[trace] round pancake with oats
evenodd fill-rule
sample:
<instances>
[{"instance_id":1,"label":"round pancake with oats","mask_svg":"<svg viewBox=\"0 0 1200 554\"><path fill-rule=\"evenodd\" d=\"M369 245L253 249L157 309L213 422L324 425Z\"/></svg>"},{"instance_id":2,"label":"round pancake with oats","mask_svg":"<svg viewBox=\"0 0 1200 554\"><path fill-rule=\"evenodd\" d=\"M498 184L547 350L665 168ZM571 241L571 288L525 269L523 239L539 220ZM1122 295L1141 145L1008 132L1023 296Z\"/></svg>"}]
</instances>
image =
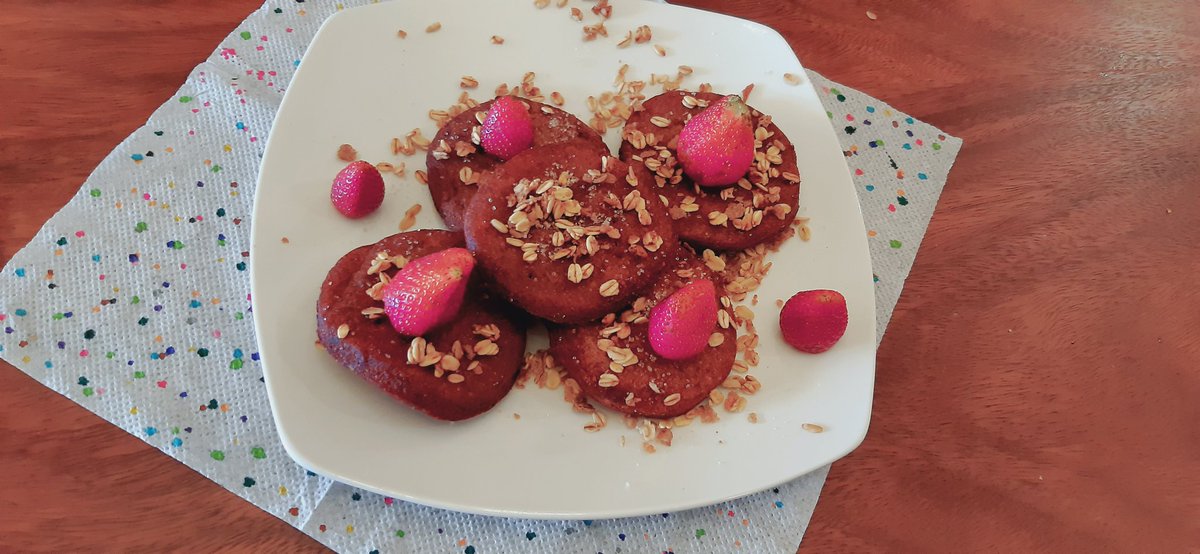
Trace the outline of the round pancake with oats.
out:
<instances>
[{"instance_id":1,"label":"round pancake with oats","mask_svg":"<svg viewBox=\"0 0 1200 554\"><path fill-rule=\"evenodd\" d=\"M769 116L751 108L751 113L756 141L755 161L750 170L738 183L720 189L699 187L683 172L675 152L678 136L686 121L723 95L704 92L695 93L677 90L663 93L645 101L642 110L634 113L625 125L619 153L622 160L634 165L642 165L655 174L656 193L666 196L679 238L698 245L718 249L744 249L772 239L789 226L796 217L799 199L799 180L795 152L790 142Z\"/></svg>"},{"instance_id":2,"label":"round pancake with oats","mask_svg":"<svg viewBox=\"0 0 1200 554\"><path fill-rule=\"evenodd\" d=\"M405 337L394 330L383 311L381 282L390 278L406 261L449 248L464 246L462 236L448 231L430 230L401 233L350 251L335 264L322 284L317 307L317 334L320 343L337 362L408 406L441 420L455 421L470 418L489 410L510 391L525 352L525 330L509 316L503 303L487 297L474 276L457 318L421 337Z\"/></svg>"},{"instance_id":3,"label":"round pancake with oats","mask_svg":"<svg viewBox=\"0 0 1200 554\"><path fill-rule=\"evenodd\" d=\"M467 245L496 286L511 302L532 314L559 323L577 323L596 319L628 302L653 283L679 245L666 209L650 192L645 179L636 179L628 166L608 154L605 147L586 140L528 149L485 176L464 220Z\"/></svg>"},{"instance_id":4,"label":"round pancake with oats","mask_svg":"<svg viewBox=\"0 0 1200 554\"><path fill-rule=\"evenodd\" d=\"M503 160L485 152L479 144L479 128L494 100L489 100L467 110L446 122L431 141L426 158L428 186L436 208L450 230L461 230L463 214L476 192L480 176L501 164ZM534 129L533 148L583 139L604 148L602 137L573 115L555 107L526 99L521 99L528 106Z\"/></svg>"},{"instance_id":5,"label":"round pancake with oats","mask_svg":"<svg viewBox=\"0 0 1200 554\"><path fill-rule=\"evenodd\" d=\"M716 285L718 298L725 297L724 283L688 247L680 247L671 267L665 271L651 289L621 312L610 314L599 322L575 326L555 326L550 329L550 346L553 356L590 399L619 412L634 416L665 418L680 416L692 410L729 376L736 357L736 333L726 299L719 302L718 323L704 351L690 359L670 360L658 356L650 346L648 317L653 308L681 287L695 280L709 279Z\"/></svg>"}]
</instances>

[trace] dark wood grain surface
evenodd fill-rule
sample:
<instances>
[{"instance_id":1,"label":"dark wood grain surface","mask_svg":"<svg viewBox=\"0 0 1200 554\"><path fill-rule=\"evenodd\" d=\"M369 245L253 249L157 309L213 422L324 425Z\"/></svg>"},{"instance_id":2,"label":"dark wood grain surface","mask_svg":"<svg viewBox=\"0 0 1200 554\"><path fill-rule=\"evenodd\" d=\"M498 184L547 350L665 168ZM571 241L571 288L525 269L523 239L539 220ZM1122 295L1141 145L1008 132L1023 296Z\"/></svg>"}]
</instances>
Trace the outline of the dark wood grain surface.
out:
<instances>
[{"instance_id":1,"label":"dark wood grain surface","mask_svg":"<svg viewBox=\"0 0 1200 554\"><path fill-rule=\"evenodd\" d=\"M883 2L688 0L689 4L759 21L780 30L808 67L883 99L966 140L878 355L876 397L870 433L861 448L834 465L803 544L809 551L1200 551L1200 166L1200 9L1192 2L887 1ZM8 260L72 195L102 157L146 118L259 2L255 0L70 1L8 0L0 10L0 263ZM136 551L236 549L315 550L319 544L9 367L0 363L0 550Z\"/></svg>"}]
</instances>

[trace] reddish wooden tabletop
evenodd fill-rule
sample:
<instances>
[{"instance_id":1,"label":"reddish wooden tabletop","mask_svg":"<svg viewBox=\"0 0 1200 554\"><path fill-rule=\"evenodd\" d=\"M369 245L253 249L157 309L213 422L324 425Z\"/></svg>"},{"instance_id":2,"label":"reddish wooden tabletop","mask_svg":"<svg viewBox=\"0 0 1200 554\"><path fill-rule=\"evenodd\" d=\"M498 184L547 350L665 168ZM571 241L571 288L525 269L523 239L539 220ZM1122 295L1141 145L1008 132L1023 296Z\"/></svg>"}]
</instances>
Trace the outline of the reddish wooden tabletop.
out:
<instances>
[{"instance_id":1,"label":"reddish wooden tabletop","mask_svg":"<svg viewBox=\"0 0 1200 554\"><path fill-rule=\"evenodd\" d=\"M759 21L782 31L808 67L887 101L966 140L880 350L873 421L864 445L833 467L804 541L805 551L1200 551L1200 161L1200 12L1192 1L1103 2L858 0L828 1L691 0L683 2ZM143 121L261 0L61 1L7 0L0 15L0 261L7 261L74 192L105 154ZM318 549L316 542L9 367L0 363L0 550Z\"/></svg>"}]
</instances>

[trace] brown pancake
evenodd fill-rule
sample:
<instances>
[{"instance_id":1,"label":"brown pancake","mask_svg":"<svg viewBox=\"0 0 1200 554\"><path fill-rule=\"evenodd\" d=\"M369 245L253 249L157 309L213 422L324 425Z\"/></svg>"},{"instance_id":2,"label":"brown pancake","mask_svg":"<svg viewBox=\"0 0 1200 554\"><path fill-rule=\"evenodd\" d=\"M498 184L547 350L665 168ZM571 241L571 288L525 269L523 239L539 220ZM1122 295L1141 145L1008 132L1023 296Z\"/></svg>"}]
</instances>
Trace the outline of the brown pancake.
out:
<instances>
[{"instance_id":1,"label":"brown pancake","mask_svg":"<svg viewBox=\"0 0 1200 554\"><path fill-rule=\"evenodd\" d=\"M463 215L477 189L475 178L495 168L503 161L485 152L472 141L472 131L487 112L493 101L489 100L451 119L437 133L433 139L426 159L428 184L435 206L450 230L461 230ZM537 147L577 140L584 140L604 148L603 140L596 132L570 113L551 106L526 99L521 100L529 106L534 129L533 147ZM463 168L471 170L467 180L473 184L465 184L461 177L467 176ZM465 155L459 156L460 149Z\"/></svg>"},{"instance_id":2,"label":"brown pancake","mask_svg":"<svg viewBox=\"0 0 1200 554\"><path fill-rule=\"evenodd\" d=\"M740 183L722 189L699 187L682 171L675 153L677 138L686 121L704 109L690 101L686 106L683 99L689 96L704 102L712 102L723 97L717 94L669 91L644 101L643 110L634 113L625 124L619 155L627 163L644 166L656 173L656 192L668 198L670 211L680 238L698 245L723 250L744 249L769 240L784 230L796 217L799 198L799 179L794 149L782 131L765 115L752 109L752 121L757 133L756 164ZM660 127L650 120L656 117L666 118L666 127ZM670 157L662 158L661 151L670 152Z\"/></svg>"},{"instance_id":3,"label":"brown pancake","mask_svg":"<svg viewBox=\"0 0 1200 554\"><path fill-rule=\"evenodd\" d=\"M441 352L452 358L453 345L457 340L464 349L471 349L485 337L475 332L478 326L494 325L500 336L493 341L500 349L495 355L463 355L453 358L459 361L457 371L448 371L453 364L444 360L428 368L408 363L410 345L414 339L396 333L384 314L370 320L362 312L369 308L383 308L382 302L372 299L365 291L381 280L378 274L368 275L378 253L414 259L444 249L463 246L462 236L448 231L429 230L408 232L390 236L373 245L359 247L346 254L334 265L323 283L317 306L317 332L320 342L337 362L402 402L437 419L454 421L466 419L487 411L502 399L511 388L523 359L525 344L524 328L512 321L502 305L484 296L476 278L472 279L464 304L455 320L426 334L423 338ZM339 328L346 324L348 332L339 340ZM451 383L451 375L461 375L464 379L458 383ZM391 275L397 271L393 268L382 272ZM476 369L469 368L474 361L480 362Z\"/></svg>"},{"instance_id":4,"label":"brown pancake","mask_svg":"<svg viewBox=\"0 0 1200 554\"><path fill-rule=\"evenodd\" d=\"M683 415L701 402L728 377L736 357L736 332L731 324L728 328L714 327L713 332L721 334L723 341L716 347L708 346L700 355L684 360L669 360L658 357L649 345L648 318L652 308L679 288L694 280L710 278L717 287L718 298L725 295L724 284L689 248L678 248L673 264L649 290L609 324L602 322L573 326L555 326L550 329L551 353L589 398L618 412L634 416L665 418ZM614 373L609 364L617 363L605 348L628 348L637 358L637 363L623 367L621 373ZM628 337L622 339L618 330L623 325L629 328ZM601 378L606 375L606 384L615 378L616 382L610 386L600 386ZM621 355L619 351L614 356L619 360ZM601 340L613 341L609 345Z\"/></svg>"},{"instance_id":5,"label":"brown pancake","mask_svg":"<svg viewBox=\"0 0 1200 554\"><path fill-rule=\"evenodd\" d=\"M465 216L465 230L468 246L498 289L514 304L537 316L559 323L576 323L595 319L624 305L654 282L679 245L668 214L644 180L630 182L628 166L607 154L607 149L584 140L525 150L485 177ZM578 210L578 215L563 214L562 210Z\"/></svg>"}]
</instances>

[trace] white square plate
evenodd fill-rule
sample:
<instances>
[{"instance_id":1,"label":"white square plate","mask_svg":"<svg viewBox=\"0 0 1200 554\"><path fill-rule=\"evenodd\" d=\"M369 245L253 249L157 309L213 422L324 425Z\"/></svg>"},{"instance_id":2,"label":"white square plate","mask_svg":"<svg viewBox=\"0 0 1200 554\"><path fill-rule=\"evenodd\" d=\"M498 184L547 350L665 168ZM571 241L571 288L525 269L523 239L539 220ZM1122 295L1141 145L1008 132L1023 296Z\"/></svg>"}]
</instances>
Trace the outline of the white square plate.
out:
<instances>
[{"instance_id":1,"label":"white square plate","mask_svg":"<svg viewBox=\"0 0 1200 554\"><path fill-rule=\"evenodd\" d=\"M587 43L566 9L535 9L529 0L456 2L389 2L341 12L327 20L307 52L278 112L262 164L253 219L252 282L255 321L272 408L285 448L302 465L334 479L400 499L465 512L531 518L609 518L665 512L711 504L775 486L844 456L861 442L868 426L874 377L875 315L871 266L861 213L845 161L827 116L810 84L785 83L784 72L806 75L785 40L772 29L751 22L687 8L642 1L619 2L607 24L611 37ZM485 98L499 82L518 83L525 71L535 71L542 91L559 91L568 99L565 108L587 120L586 97L611 89L620 64L629 63L628 79L647 79L651 73L674 75L681 63L696 69L683 86L711 82L717 92L735 93L755 82L749 103L773 117L795 145L802 179L801 215L811 217L812 241L791 240L770 258L775 265L757 293L761 364L751 372L765 385L742 414L723 413L720 423L677 428L673 446L648 455L639 447L640 437L612 415L609 427L595 434L581 430L591 420L572 412L559 391L516 389L489 413L464 423L442 424L406 408L336 364L315 346L315 303L324 274L343 253L393 233L409 205L424 204L416 228L442 227L427 190L410 176L423 166L423 155L407 159L409 178L388 177L385 205L374 215L354 222L338 215L328 202L330 181L343 164L334 156L339 143L356 145L362 160L395 162L389 140L419 126L430 138L435 128L426 111L454 103L461 75L473 75L482 84L472 95ZM829 352L815 356L798 353L781 342L775 301L814 287L837 289L846 296L850 314L846 336ZM653 29L653 42L617 49L625 32L645 23ZM824 426L821 434L802 431L804 422ZM669 55L658 57L651 44L663 44ZM620 130L611 130L606 139L615 147ZM437 33L423 31L434 21L443 24ZM762 419L755 425L746 420L751 410ZM491 35L503 36L504 45L490 44ZM573 1L594 21L587 4Z\"/></svg>"}]
</instances>

